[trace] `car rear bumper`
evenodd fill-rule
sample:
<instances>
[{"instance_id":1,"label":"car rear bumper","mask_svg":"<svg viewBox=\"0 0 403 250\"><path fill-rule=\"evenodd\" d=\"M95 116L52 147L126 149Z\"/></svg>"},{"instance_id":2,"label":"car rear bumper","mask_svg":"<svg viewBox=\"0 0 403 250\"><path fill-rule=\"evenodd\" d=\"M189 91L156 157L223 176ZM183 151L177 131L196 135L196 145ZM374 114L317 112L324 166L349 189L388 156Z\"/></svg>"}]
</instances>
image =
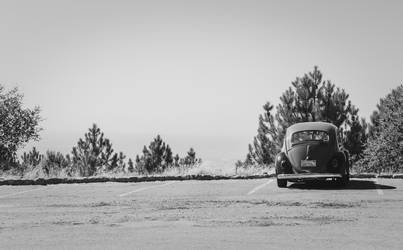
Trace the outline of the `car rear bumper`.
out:
<instances>
[{"instance_id":1,"label":"car rear bumper","mask_svg":"<svg viewBox=\"0 0 403 250\"><path fill-rule=\"evenodd\" d=\"M320 179L337 178L342 178L342 176L341 174L333 173L305 173L301 174L279 174L277 175L277 179L294 180L316 180Z\"/></svg>"}]
</instances>

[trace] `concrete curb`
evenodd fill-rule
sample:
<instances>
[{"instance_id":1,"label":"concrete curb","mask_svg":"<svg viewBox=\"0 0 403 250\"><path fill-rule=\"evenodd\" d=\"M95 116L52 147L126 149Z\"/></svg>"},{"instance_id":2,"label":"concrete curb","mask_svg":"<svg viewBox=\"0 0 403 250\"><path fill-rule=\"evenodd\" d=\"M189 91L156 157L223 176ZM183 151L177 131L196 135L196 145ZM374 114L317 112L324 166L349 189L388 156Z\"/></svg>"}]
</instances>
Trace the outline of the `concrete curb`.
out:
<instances>
[{"instance_id":1,"label":"concrete curb","mask_svg":"<svg viewBox=\"0 0 403 250\"><path fill-rule=\"evenodd\" d=\"M264 175L238 176L227 176L199 175L177 176L156 176L134 177L100 177L78 178L52 178L46 179L42 178L31 180L22 179L18 179L0 180L0 186L9 185L17 186L18 185L41 185L64 184L96 183L111 182L133 183L138 182L170 181L203 180L201 181L210 180L242 180L255 179L274 178L276 174L268 174ZM350 178L366 179L377 178L399 179L403 179L403 174L381 174L363 173L358 174L351 174Z\"/></svg>"},{"instance_id":2,"label":"concrete curb","mask_svg":"<svg viewBox=\"0 0 403 250\"><path fill-rule=\"evenodd\" d=\"M256 179L271 178L276 175L272 174L270 175L264 175L242 176L223 176L201 175L175 176L157 176L135 177L100 177L78 178L51 178L47 179L41 178L33 180L18 179L2 180L0 182L0 186L5 185L40 185L63 184L92 183L113 182L121 182L125 183L138 182L170 181L202 180L229 180Z\"/></svg>"}]
</instances>

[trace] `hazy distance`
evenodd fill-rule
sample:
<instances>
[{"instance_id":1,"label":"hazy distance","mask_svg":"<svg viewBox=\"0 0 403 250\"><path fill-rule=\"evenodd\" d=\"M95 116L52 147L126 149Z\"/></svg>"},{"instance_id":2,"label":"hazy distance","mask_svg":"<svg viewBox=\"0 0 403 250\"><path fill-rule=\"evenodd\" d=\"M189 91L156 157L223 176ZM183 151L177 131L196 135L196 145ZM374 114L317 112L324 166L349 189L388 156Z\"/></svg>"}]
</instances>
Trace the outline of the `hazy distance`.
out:
<instances>
[{"instance_id":1,"label":"hazy distance","mask_svg":"<svg viewBox=\"0 0 403 250\"><path fill-rule=\"evenodd\" d=\"M379 99L402 82L403 42L403 2L399 1L157 1L13 1L0 2L0 82L8 87L18 86L25 95L25 103L29 106L38 105L42 107L43 123L42 141L31 144L42 150L51 149L68 153L75 143L94 122L100 126L118 149L133 157L157 134L161 134L177 153L184 154L191 145L204 160L213 161L243 159L247 151L247 145L256 133L258 116L265 102L278 103L280 95L296 77L308 72L317 64L325 77L348 92L351 100L359 109L362 117L368 118Z\"/></svg>"}]
</instances>

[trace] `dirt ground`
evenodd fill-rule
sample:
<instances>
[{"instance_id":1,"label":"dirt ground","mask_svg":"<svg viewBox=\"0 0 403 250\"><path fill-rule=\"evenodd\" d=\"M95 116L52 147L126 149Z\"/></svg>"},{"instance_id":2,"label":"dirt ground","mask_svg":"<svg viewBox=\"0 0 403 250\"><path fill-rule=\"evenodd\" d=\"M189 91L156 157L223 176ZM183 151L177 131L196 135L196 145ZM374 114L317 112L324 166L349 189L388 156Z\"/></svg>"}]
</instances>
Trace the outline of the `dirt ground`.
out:
<instances>
[{"instance_id":1,"label":"dirt ground","mask_svg":"<svg viewBox=\"0 0 403 250\"><path fill-rule=\"evenodd\" d=\"M67 184L43 186L0 186L0 249L260 249L299 249L303 248L324 249L401 249L403 242L403 180L385 179L354 179L345 189L338 189L330 183L302 184L293 184L285 189L278 189L274 179L252 180L190 181L135 183Z\"/></svg>"}]
</instances>

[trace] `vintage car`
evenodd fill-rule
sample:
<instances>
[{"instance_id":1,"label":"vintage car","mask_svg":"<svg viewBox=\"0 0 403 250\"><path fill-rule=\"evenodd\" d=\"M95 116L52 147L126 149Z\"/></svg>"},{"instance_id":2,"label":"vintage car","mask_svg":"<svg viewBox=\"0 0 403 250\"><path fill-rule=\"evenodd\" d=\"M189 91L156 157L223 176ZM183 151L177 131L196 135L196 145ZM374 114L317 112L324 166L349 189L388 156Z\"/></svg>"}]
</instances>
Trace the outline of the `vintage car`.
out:
<instances>
[{"instance_id":1,"label":"vintage car","mask_svg":"<svg viewBox=\"0 0 403 250\"><path fill-rule=\"evenodd\" d=\"M276 174L278 187L282 188L287 186L287 182L307 181L316 180L326 180L330 179L336 181L340 185L346 185L349 180L349 156L348 151L343 148L339 139L337 127L332 124L323 122L305 122L292 125L287 129L282 149L280 153L276 156L275 163Z\"/></svg>"}]
</instances>

